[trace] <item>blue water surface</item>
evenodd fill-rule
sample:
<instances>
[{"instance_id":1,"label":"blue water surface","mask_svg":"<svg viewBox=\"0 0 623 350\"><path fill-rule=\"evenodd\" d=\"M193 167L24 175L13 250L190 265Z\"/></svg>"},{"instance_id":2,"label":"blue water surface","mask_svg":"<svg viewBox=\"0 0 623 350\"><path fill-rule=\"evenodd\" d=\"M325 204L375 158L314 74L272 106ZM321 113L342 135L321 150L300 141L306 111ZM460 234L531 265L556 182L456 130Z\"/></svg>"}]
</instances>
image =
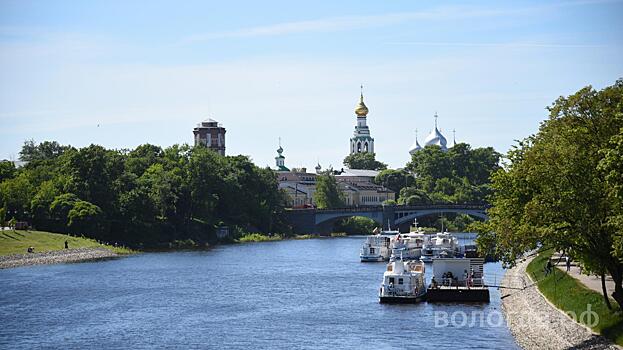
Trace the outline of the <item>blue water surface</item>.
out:
<instances>
[{"instance_id":1,"label":"blue water surface","mask_svg":"<svg viewBox=\"0 0 623 350\"><path fill-rule=\"evenodd\" d=\"M0 270L0 348L20 349L47 348L78 349L208 348L333 349L433 349L444 348L483 349L518 349L501 315L499 290L491 289L491 302L487 304L439 304L393 305L379 304L377 295L385 263L359 263L358 254L363 237L330 239L296 240L221 246L206 251L147 253L109 261L28 267ZM485 271L491 275L504 273L499 264L485 264ZM445 311L448 321L446 326L440 317Z\"/></svg>"}]
</instances>

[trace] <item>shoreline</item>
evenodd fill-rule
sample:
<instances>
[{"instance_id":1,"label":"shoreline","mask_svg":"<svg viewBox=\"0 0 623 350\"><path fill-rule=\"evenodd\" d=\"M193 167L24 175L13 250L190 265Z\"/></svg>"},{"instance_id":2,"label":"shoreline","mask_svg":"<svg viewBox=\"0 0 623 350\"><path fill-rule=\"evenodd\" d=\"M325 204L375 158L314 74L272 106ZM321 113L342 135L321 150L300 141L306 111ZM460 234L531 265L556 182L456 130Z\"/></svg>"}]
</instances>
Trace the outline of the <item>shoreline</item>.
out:
<instances>
[{"instance_id":1,"label":"shoreline","mask_svg":"<svg viewBox=\"0 0 623 350\"><path fill-rule=\"evenodd\" d=\"M123 256L105 248L98 247L94 248L80 248L49 251L38 253L14 254L12 255L0 256L0 269L4 269L28 266L41 265L47 265L65 263L72 263L103 260L117 258Z\"/></svg>"},{"instance_id":2,"label":"shoreline","mask_svg":"<svg viewBox=\"0 0 623 350\"><path fill-rule=\"evenodd\" d=\"M533 257L518 262L516 266L506 271L503 280L503 285L515 288L526 288L524 289L502 289L502 308L508 327L519 346L523 349L565 349L569 348L578 349L621 349L604 337L594 333L581 324L574 321L562 311L552 305L540 292L537 286L527 274L526 267Z\"/></svg>"}]
</instances>

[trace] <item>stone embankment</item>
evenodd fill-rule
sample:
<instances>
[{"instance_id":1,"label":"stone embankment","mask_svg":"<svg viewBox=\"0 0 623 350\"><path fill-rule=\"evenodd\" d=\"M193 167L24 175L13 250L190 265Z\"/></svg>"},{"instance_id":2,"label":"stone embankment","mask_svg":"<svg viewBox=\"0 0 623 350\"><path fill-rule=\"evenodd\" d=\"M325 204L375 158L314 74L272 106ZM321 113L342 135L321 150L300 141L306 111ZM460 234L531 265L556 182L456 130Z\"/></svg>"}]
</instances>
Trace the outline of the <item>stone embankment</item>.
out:
<instances>
[{"instance_id":1,"label":"stone embankment","mask_svg":"<svg viewBox=\"0 0 623 350\"><path fill-rule=\"evenodd\" d=\"M556 308L546 300L538 290L537 286L531 281L526 272L526 267L531 259L518 262L517 266L507 271L504 278L503 285L522 289L502 289L502 307L511 332L520 346L524 349L620 349L604 337L593 333L586 327L575 322L568 316ZM578 315L578 317L590 317L588 312L584 315Z\"/></svg>"},{"instance_id":2,"label":"stone embankment","mask_svg":"<svg viewBox=\"0 0 623 350\"><path fill-rule=\"evenodd\" d=\"M117 257L119 255L105 248L80 248L78 249L69 249L36 253L21 254L5 256L0 256L0 268L9 268L32 265L50 264L63 263L78 262L105 259Z\"/></svg>"}]
</instances>

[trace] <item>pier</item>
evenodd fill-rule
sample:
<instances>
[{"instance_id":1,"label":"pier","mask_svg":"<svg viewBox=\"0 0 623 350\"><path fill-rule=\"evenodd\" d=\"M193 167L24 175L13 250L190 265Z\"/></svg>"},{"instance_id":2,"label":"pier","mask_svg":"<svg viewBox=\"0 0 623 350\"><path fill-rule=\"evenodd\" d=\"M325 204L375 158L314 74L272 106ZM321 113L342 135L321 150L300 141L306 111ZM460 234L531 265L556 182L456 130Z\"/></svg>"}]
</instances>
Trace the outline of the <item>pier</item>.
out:
<instances>
[{"instance_id":1,"label":"pier","mask_svg":"<svg viewBox=\"0 0 623 350\"><path fill-rule=\"evenodd\" d=\"M484 302L488 303L490 300L490 296L488 287L458 287L440 286L435 288L428 288L426 296L426 300L429 302Z\"/></svg>"}]
</instances>

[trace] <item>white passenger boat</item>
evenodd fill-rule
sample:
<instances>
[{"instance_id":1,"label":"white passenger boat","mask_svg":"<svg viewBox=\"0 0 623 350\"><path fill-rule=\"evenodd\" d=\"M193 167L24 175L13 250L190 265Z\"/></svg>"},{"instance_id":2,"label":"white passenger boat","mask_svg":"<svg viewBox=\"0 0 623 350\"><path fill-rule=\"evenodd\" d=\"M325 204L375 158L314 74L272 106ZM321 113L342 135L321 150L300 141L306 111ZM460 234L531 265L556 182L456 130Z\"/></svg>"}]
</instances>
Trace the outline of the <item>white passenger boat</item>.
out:
<instances>
[{"instance_id":1,"label":"white passenger boat","mask_svg":"<svg viewBox=\"0 0 623 350\"><path fill-rule=\"evenodd\" d=\"M459 255L460 251L459 240L454 236L447 232L439 232L428 240L424 245L422 249L422 255L421 259L425 262L431 262L433 258L451 258Z\"/></svg>"},{"instance_id":2,"label":"white passenger boat","mask_svg":"<svg viewBox=\"0 0 623 350\"><path fill-rule=\"evenodd\" d=\"M380 287L379 294L380 303L416 303L422 301L426 294L427 289L425 283L425 267L423 262L414 260L408 261L398 259L389 263L386 270L383 275L383 281Z\"/></svg>"},{"instance_id":3,"label":"white passenger boat","mask_svg":"<svg viewBox=\"0 0 623 350\"><path fill-rule=\"evenodd\" d=\"M380 233L375 235L367 236L361 248L360 253L360 258L361 262L370 262L387 261L390 257L391 252L390 247L393 237L393 236L388 235Z\"/></svg>"},{"instance_id":4,"label":"white passenger boat","mask_svg":"<svg viewBox=\"0 0 623 350\"><path fill-rule=\"evenodd\" d=\"M420 259L422 253L422 249L427 241L428 237L425 235L424 231L417 226L417 221L414 221L414 225L411 229L412 231L408 233L396 235L395 239L391 242L391 256L390 260L394 260L400 257L403 260L407 260Z\"/></svg>"},{"instance_id":5,"label":"white passenger boat","mask_svg":"<svg viewBox=\"0 0 623 350\"><path fill-rule=\"evenodd\" d=\"M412 233L398 234L393 240L391 244L391 256L390 260L394 260L400 258L403 260L409 260L420 259L424 245L426 241L427 237L422 233L410 232Z\"/></svg>"}]
</instances>

